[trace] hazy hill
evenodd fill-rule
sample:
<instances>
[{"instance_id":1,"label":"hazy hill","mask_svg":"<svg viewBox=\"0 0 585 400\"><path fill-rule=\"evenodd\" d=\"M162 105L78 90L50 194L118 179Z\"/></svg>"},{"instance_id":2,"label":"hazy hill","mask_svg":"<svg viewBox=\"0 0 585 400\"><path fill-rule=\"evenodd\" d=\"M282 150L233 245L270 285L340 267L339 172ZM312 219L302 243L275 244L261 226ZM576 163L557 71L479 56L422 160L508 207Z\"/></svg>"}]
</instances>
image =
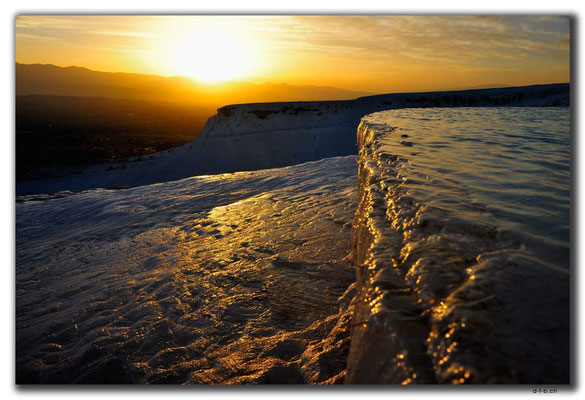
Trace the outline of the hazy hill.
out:
<instances>
[{"instance_id":1,"label":"hazy hill","mask_svg":"<svg viewBox=\"0 0 585 400\"><path fill-rule=\"evenodd\" d=\"M60 67L48 64L16 64L16 95L44 95L115 98L137 100L171 101L218 107L226 104L260 102L313 100L334 100L353 99L370 93L360 92L321 86L301 86L268 83L258 84L243 82L229 82L211 85L202 85L186 77L167 77L140 74L99 72L79 67Z\"/></svg>"}]
</instances>

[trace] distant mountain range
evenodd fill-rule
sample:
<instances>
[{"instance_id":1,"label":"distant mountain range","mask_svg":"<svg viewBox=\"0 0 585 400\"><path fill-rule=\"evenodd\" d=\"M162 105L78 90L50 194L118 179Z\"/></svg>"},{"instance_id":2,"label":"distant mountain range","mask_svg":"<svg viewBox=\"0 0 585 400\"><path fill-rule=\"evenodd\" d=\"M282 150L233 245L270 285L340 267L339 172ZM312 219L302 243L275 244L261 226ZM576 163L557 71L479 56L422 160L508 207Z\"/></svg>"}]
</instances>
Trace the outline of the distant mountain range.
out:
<instances>
[{"instance_id":1,"label":"distant mountain range","mask_svg":"<svg viewBox=\"0 0 585 400\"><path fill-rule=\"evenodd\" d=\"M212 85L202 85L186 77L166 77L142 74L101 72L79 67L60 67L49 64L24 64L16 63L16 96L41 95L118 98L116 99L167 101L213 106L217 107L229 104L260 102L290 101L333 100L352 99L371 94L366 92L361 92L322 86L300 86L285 84L234 82L228 82Z\"/></svg>"}]
</instances>

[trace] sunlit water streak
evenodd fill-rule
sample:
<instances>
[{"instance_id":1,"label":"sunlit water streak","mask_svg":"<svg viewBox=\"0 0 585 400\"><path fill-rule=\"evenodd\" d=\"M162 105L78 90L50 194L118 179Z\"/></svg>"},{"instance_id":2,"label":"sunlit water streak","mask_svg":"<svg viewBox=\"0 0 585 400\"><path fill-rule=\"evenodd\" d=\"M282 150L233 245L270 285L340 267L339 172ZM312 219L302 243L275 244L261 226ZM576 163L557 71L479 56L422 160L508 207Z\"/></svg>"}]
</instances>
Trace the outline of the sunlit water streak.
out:
<instances>
[{"instance_id":1,"label":"sunlit water streak","mask_svg":"<svg viewBox=\"0 0 585 400\"><path fill-rule=\"evenodd\" d=\"M356 312L348 374L349 382L440 383L568 383L569 337L568 322L569 304L570 117L567 108L478 108L444 109L436 108L388 111L369 115L362 120L358 134L360 149L359 206L354 225L360 305Z\"/></svg>"}]
</instances>

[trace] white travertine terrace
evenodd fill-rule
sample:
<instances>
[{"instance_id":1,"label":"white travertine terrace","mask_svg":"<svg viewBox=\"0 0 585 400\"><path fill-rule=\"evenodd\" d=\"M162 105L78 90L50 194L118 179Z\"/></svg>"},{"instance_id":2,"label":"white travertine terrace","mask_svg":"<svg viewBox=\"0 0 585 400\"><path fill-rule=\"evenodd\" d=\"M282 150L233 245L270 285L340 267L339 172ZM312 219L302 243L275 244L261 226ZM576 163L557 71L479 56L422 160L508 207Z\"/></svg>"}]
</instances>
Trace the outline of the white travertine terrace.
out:
<instances>
[{"instance_id":1,"label":"white travertine terrace","mask_svg":"<svg viewBox=\"0 0 585 400\"><path fill-rule=\"evenodd\" d=\"M138 383L209 384L306 383L343 383L349 343L348 327L351 316L354 276L351 259L351 219L356 206L355 186L356 156L345 156L276 169L204 176L122 190L94 190L41 201L25 201L16 205L16 374L18 383Z\"/></svg>"},{"instance_id":2,"label":"white travertine terrace","mask_svg":"<svg viewBox=\"0 0 585 400\"><path fill-rule=\"evenodd\" d=\"M569 271L541 260L528 249L518 246L513 237L479 218L486 212L462 200L463 213L456 214L430 203L443 177L421 177L419 182L407 170L411 156L416 157L416 139L401 130L417 119L390 118L393 112L374 113L363 118L358 129L359 160L358 183L358 206L353 225L353 249L357 272L357 289L352 327L352 344L347 367L346 383L390 384L431 383L518 383L567 384L569 376ZM410 137L402 152L389 152L383 142L393 141L400 145L402 135ZM439 188L444 192L449 186Z\"/></svg>"},{"instance_id":3,"label":"white travertine terrace","mask_svg":"<svg viewBox=\"0 0 585 400\"><path fill-rule=\"evenodd\" d=\"M62 178L17 183L17 194L53 193L65 190L80 190L99 187L106 188L143 185L185 178L190 176L281 167L331 157L358 154L355 133L362 116L381 110L418 107L507 106L567 106L569 102L569 84L558 84L527 87L422 93L388 94L365 97L344 101L285 102L230 105L220 108L217 114L211 117L197 139L178 148L148 156L144 160L110 164L88 168L80 173L68 173Z\"/></svg>"}]
</instances>

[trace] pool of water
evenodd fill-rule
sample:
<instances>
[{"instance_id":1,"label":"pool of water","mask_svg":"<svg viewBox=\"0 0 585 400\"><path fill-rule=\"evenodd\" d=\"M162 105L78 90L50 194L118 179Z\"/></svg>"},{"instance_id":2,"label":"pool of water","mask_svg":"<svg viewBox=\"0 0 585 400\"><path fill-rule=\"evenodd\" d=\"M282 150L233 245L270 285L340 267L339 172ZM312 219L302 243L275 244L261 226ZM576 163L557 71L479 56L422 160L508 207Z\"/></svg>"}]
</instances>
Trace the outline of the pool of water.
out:
<instances>
[{"instance_id":1,"label":"pool of water","mask_svg":"<svg viewBox=\"0 0 585 400\"><path fill-rule=\"evenodd\" d=\"M399 175L405 180L407 193L425 206L457 215L515 237L519 246L551 264L565 269L569 269L570 169L570 116L568 108L501 108L495 109L468 108L454 109L401 110L375 114L372 121L399 126L398 130L384 139L381 150L402 157L404 161ZM400 123L407 119L409 124Z\"/></svg>"},{"instance_id":2,"label":"pool of water","mask_svg":"<svg viewBox=\"0 0 585 400\"><path fill-rule=\"evenodd\" d=\"M384 111L364 117L358 130L358 142L360 149L359 204L353 229L358 269L359 305L354 319L359 326L352 334L352 349L348 366L349 382L369 380L373 383L568 383L569 363L570 175L570 110L566 108L434 108Z\"/></svg>"}]
</instances>

